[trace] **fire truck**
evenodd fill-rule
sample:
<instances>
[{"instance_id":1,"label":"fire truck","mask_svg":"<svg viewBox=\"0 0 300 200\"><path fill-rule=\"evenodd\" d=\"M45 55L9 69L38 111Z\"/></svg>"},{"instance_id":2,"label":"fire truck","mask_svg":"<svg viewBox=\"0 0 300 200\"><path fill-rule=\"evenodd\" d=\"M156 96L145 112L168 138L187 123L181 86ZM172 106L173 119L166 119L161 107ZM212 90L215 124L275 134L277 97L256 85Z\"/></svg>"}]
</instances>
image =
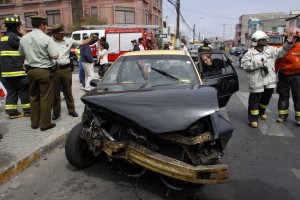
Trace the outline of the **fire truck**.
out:
<instances>
[{"instance_id":1,"label":"fire truck","mask_svg":"<svg viewBox=\"0 0 300 200\"><path fill-rule=\"evenodd\" d=\"M102 34L98 34L100 39L101 36L105 36L106 40L109 45L108 54L108 59L109 63L113 62L122 54L129 51L132 51L133 47L131 41L134 39L139 40L137 39L141 38L145 39L143 45L145 49L154 48L154 33L150 30L159 26L152 27L151 25L147 25L138 27L139 26L125 27L113 27L115 26L108 27L105 25L100 26L92 26L94 27L89 26L83 28L88 28L94 30L91 32L98 32ZM98 42L93 42L90 45L95 62L97 60L97 51L99 44ZM73 39L82 40L82 38L76 39L75 34L71 34ZM82 30L78 32L90 32L87 30ZM71 54L75 55L75 51L72 49Z\"/></svg>"},{"instance_id":2,"label":"fire truck","mask_svg":"<svg viewBox=\"0 0 300 200\"><path fill-rule=\"evenodd\" d=\"M279 33L280 32L268 31L266 33L269 37L267 41L268 45L273 46L279 47L283 45L284 43L284 35Z\"/></svg>"}]
</instances>

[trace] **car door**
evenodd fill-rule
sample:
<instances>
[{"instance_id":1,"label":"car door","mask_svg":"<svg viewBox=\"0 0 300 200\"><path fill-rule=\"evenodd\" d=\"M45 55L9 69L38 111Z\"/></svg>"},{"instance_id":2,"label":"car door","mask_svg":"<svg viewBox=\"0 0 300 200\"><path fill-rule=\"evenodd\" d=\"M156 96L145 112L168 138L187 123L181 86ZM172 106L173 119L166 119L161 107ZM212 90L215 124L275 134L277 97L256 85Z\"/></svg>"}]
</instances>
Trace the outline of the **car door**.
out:
<instances>
[{"instance_id":1,"label":"car door","mask_svg":"<svg viewBox=\"0 0 300 200\"><path fill-rule=\"evenodd\" d=\"M216 88L217 90L219 106L220 108L226 106L232 94L239 90L239 83L237 74L232 64L232 60L227 57L224 53L220 52L212 52L207 55L210 55L211 59L215 61L214 63L216 63L221 66L220 67L221 70L217 73L203 73L203 68L207 67L206 65L201 58L204 57L204 53L200 53L200 59L198 64L198 68L199 70L204 84L212 86Z\"/></svg>"}]
</instances>

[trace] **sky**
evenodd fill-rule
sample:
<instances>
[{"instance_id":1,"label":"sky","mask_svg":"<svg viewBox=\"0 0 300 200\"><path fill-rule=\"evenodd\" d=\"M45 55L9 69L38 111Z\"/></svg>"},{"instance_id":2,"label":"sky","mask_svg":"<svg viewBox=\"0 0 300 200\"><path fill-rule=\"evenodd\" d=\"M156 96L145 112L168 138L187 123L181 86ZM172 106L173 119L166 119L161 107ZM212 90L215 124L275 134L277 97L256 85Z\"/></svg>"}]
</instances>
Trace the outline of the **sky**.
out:
<instances>
[{"instance_id":1,"label":"sky","mask_svg":"<svg viewBox=\"0 0 300 200\"><path fill-rule=\"evenodd\" d=\"M180 24L180 30L183 34L191 38L193 37L192 30L195 23L195 34L197 39L199 34L209 37L223 36L223 29L225 33L225 39L233 38L235 34L235 27L239 22L240 15L277 12L284 12L289 13L293 10L300 10L300 0L290 0L286 1L280 0L180 0L180 11L188 26L183 23L181 19ZM163 0L163 20L166 20L167 26L171 27L171 32L173 33L176 27L176 10L172 4L168 1L177 2L177 0Z\"/></svg>"}]
</instances>

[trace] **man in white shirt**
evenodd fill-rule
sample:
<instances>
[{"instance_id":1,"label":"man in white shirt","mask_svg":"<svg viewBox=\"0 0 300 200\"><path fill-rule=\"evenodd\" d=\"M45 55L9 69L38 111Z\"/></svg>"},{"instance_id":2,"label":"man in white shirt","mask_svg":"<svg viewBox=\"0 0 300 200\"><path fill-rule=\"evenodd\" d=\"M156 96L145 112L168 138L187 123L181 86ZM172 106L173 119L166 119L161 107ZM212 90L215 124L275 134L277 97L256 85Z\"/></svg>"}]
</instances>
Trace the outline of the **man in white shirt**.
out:
<instances>
[{"instance_id":1,"label":"man in white shirt","mask_svg":"<svg viewBox=\"0 0 300 200\"><path fill-rule=\"evenodd\" d=\"M144 41L143 38L139 38L138 41L139 41L139 45L140 51L144 51L145 49L143 45Z\"/></svg>"}]
</instances>

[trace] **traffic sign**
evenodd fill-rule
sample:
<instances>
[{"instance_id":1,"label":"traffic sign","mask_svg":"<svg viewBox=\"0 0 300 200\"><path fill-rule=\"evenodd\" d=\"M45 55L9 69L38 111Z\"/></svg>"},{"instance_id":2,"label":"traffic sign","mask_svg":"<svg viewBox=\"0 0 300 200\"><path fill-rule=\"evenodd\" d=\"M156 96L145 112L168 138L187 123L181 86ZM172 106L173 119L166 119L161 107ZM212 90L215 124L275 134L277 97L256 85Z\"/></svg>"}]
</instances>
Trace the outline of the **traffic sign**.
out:
<instances>
[{"instance_id":1,"label":"traffic sign","mask_svg":"<svg viewBox=\"0 0 300 200\"><path fill-rule=\"evenodd\" d=\"M158 38L167 38L167 34L156 34L155 37Z\"/></svg>"}]
</instances>

